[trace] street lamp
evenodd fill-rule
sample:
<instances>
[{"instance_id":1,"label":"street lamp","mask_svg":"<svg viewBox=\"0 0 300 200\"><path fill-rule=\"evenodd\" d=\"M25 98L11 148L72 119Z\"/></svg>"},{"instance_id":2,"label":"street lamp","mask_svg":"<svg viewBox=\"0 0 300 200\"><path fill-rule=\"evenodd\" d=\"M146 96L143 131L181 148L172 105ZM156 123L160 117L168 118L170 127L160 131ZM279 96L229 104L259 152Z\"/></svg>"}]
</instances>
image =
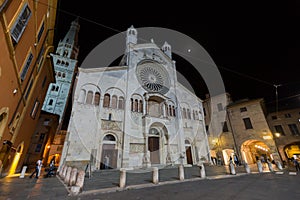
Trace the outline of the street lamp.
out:
<instances>
[{"instance_id":1,"label":"street lamp","mask_svg":"<svg viewBox=\"0 0 300 200\"><path fill-rule=\"evenodd\" d=\"M275 134L274 132L275 137L279 138L280 137L280 133L276 132Z\"/></svg>"}]
</instances>

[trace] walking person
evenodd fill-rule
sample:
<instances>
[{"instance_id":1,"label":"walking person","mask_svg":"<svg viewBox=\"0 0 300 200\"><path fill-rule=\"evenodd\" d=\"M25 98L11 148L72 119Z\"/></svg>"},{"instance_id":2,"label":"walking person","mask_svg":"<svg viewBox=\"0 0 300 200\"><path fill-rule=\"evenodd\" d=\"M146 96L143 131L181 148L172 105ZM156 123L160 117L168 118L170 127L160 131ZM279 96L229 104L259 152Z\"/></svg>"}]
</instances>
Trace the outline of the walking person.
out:
<instances>
[{"instance_id":1,"label":"walking person","mask_svg":"<svg viewBox=\"0 0 300 200\"><path fill-rule=\"evenodd\" d=\"M295 167L296 171L300 171L300 165L298 161L296 160L298 159L292 158L292 161Z\"/></svg>"},{"instance_id":2,"label":"walking person","mask_svg":"<svg viewBox=\"0 0 300 200\"><path fill-rule=\"evenodd\" d=\"M54 175L55 167L55 157L53 157L50 162L49 167L50 167L47 174L46 173L46 177L48 177Z\"/></svg>"},{"instance_id":3,"label":"walking person","mask_svg":"<svg viewBox=\"0 0 300 200\"><path fill-rule=\"evenodd\" d=\"M105 155L104 162L104 167L105 169L109 169L109 159L108 155Z\"/></svg>"},{"instance_id":4,"label":"walking person","mask_svg":"<svg viewBox=\"0 0 300 200\"><path fill-rule=\"evenodd\" d=\"M40 159L36 162L36 166L35 169L31 175L30 176L31 179L35 174L35 178L38 178L40 174L40 172L42 165L42 159Z\"/></svg>"}]
</instances>

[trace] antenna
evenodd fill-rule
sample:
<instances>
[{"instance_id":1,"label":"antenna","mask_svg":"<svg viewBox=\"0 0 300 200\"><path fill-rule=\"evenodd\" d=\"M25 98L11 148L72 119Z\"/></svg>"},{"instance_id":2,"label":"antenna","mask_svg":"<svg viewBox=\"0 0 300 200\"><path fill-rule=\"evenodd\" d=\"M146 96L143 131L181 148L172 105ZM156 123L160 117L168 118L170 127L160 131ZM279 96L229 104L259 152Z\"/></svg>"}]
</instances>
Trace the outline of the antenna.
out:
<instances>
[{"instance_id":1,"label":"antenna","mask_svg":"<svg viewBox=\"0 0 300 200\"><path fill-rule=\"evenodd\" d=\"M276 99L276 116L278 119L278 87L282 86L282 84L277 84L279 85L274 84L273 86L275 87Z\"/></svg>"}]
</instances>

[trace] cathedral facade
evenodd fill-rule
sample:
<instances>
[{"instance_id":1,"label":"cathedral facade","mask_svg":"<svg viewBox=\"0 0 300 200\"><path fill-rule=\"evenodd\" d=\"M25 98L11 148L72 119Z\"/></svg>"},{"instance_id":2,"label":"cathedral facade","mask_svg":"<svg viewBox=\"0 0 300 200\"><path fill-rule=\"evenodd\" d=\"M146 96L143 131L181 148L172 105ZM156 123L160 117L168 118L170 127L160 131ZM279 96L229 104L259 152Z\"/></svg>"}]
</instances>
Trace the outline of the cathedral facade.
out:
<instances>
[{"instance_id":1,"label":"cathedral facade","mask_svg":"<svg viewBox=\"0 0 300 200\"><path fill-rule=\"evenodd\" d=\"M62 155L61 164L65 164L83 168L88 164L94 169L133 168L141 168L155 166L164 166L178 164L185 164L194 165L201 161L210 160L209 150L203 114L202 100L177 81L176 66L172 58L171 46L166 42L161 48L153 42L137 44L137 30L131 26L127 31L125 53L119 66L112 67L86 68L79 68L76 87L73 99L72 112Z\"/></svg>"}]
</instances>

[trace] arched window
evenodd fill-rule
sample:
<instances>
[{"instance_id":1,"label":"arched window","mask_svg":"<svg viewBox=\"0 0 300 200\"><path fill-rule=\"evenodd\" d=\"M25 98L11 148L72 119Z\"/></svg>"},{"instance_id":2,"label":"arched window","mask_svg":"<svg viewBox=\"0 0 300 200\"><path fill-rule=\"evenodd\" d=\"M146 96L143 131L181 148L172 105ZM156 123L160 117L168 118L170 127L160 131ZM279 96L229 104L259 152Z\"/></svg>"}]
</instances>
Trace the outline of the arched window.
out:
<instances>
[{"instance_id":1,"label":"arched window","mask_svg":"<svg viewBox=\"0 0 300 200\"><path fill-rule=\"evenodd\" d=\"M80 93L79 97L78 102L83 103L84 103L85 98L86 94L86 92L83 88L80 92Z\"/></svg>"},{"instance_id":2,"label":"arched window","mask_svg":"<svg viewBox=\"0 0 300 200\"><path fill-rule=\"evenodd\" d=\"M55 91L57 92L59 90L59 86L56 86Z\"/></svg>"},{"instance_id":3,"label":"arched window","mask_svg":"<svg viewBox=\"0 0 300 200\"><path fill-rule=\"evenodd\" d=\"M172 112L171 105L169 105L168 112L169 110L168 115L171 116L172 116Z\"/></svg>"},{"instance_id":4,"label":"arched window","mask_svg":"<svg viewBox=\"0 0 300 200\"><path fill-rule=\"evenodd\" d=\"M48 105L51 105L49 106L53 105L53 99L50 99Z\"/></svg>"},{"instance_id":5,"label":"arched window","mask_svg":"<svg viewBox=\"0 0 300 200\"><path fill-rule=\"evenodd\" d=\"M56 64L58 65L62 62L60 60L57 60Z\"/></svg>"},{"instance_id":6,"label":"arched window","mask_svg":"<svg viewBox=\"0 0 300 200\"><path fill-rule=\"evenodd\" d=\"M61 77L61 72L58 72L58 77Z\"/></svg>"},{"instance_id":7,"label":"arched window","mask_svg":"<svg viewBox=\"0 0 300 200\"><path fill-rule=\"evenodd\" d=\"M86 100L86 104L92 104L93 96L93 92L92 91L88 91L88 92Z\"/></svg>"},{"instance_id":8,"label":"arched window","mask_svg":"<svg viewBox=\"0 0 300 200\"><path fill-rule=\"evenodd\" d=\"M94 98L94 105L99 105L100 101L100 93L98 92L96 92Z\"/></svg>"},{"instance_id":9,"label":"arched window","mask_svg":"<svg viewBox=\"0 0 300 200\"><path fill-rule=\"evenodd\" d=\"M55 85L52 85L51 90L52 91L56 90L55 89Z\"/></svg>"},{"instance_id":10,"label":"arched window","mask_svg":"<svg viewBox=\"0 0 300 200\"><path fill-rule=\"evenodd\" d=\"M142 114L143 110L143 103L141 99L139 102L139 108L138 112L141 112Z\"/></svg>"},{"instance_id":11,"label":"arched window","mask_svg":"<svg viewBox=\"0 0 300 200\"><path fill-rule=\"evenodd\" d=\"M114 110L115 109L117 108L117 96L113 95L112 97L112 101L111 106Z\"/></svg>"},{"instance_id":12,"label":"arched window","mask_svg":"<svg viewBox=\"0 0 300 200\"><path fill-rule=\"evenodd\" d=\"M105 136L103 140L106 141L116 141L115 137L113 135L109 134Z\"/></svg>"},{"instance_id":13,"label":"arched window","mask_svg":"<svg viewBox=\"0 0 300 200\"><path fill-rule=\"evenodd\" d=\"M198 117L198 111L195 111L195 120L196 120L200 119Z\"/></svg>"},{"instance_id":14,"label":"arched window","mask_svg":"<svg viewBox=\"0 0 300 200\"><path fill-rule=\"evenodd\" d=\"M112 114L110 112L109 115L108 120L111 121L112 119Z\"/></svg>"},{"instance_id":15,"label":"arched window","mask_svg":"<svg viewBox=\"0 0 300 200\"><path fill-rule=\"evenodd\" d=\"M187 118L190 119L191 119L191 114L190 109L187 109Z\"/></svg>"},{"instance_id":16,"label":"arched window","mask_svg":"<svg viewBox=\"0 0 300 200\"><path fill-rule=\"evenodd\" d=\"M196 119L195 112L193 109L193 120L195 120Z\"/></svg>"},{"instance_id":17,"label":"arched window","mask_svg":"<svg viewBox=\"0 0 300 200\"><path fill-rule=\"evenodd\" d=\"M135 111L134 110L133 107L134 109L133 99L131 97L131 111Z\"/></svg>"},{"instance_id":18,"label":"arched window","mask_svg":"<svg viewBox=\"0 0 300 200\"><path fill-rule=\"evenodd\" d=\"M118 105L118 109L124 109L124 98L123 97L119 97Z\"/></svg>"},{"instance_id":19,"label":"arched window","mask_svg":"<svg viewBox=\"0 0 300 200\"><path fill-rule=\"evenodd\" d=\"M62 78L65 78L66 76L66 74L64 73L62 73Z\"/></svg>"},{"instance_id":20,"label":"arched window","mask_svg":"<svg viewBox=\"0 0 300 200\"><path fill-rule=\"evenodd\" d=\"M186 109L184 107L183 109L183 118L186 119L187 117Z\"/></svg>"},{"instance_id":21,"label":"arched window","mask_svg":"<svg viewBox=\"0 0 300 200\"><path fill-rule=\"evenodd\" d=\"M175 107L176 106L172 106L172 111L174 118L176 116Z\"/></svg>"},{"instance_id":22,"label":"arched window","mask_svg":"<svg viewBox=\"0 0 300 200\"><path fill-rule=\"evenodd\" d=\"M107 107L108 108L110 104L110 95L106 93L104 96L104 98L103 107Z\"/></svg>"},{"instance_id":23,"label":"arched window","mask_svg":"<svg viewBox=\"0 0 300 200\"><path fill-rule=\"evenodd\" d=\"M137 112L138 110L138 101L139 100L135 99L134 104L134 111Z\"/></svg>"}]
</instances>

